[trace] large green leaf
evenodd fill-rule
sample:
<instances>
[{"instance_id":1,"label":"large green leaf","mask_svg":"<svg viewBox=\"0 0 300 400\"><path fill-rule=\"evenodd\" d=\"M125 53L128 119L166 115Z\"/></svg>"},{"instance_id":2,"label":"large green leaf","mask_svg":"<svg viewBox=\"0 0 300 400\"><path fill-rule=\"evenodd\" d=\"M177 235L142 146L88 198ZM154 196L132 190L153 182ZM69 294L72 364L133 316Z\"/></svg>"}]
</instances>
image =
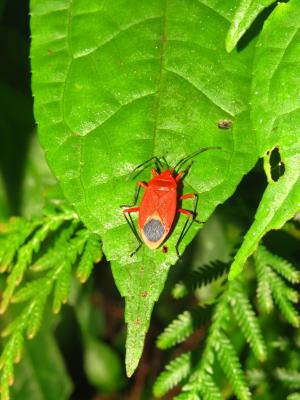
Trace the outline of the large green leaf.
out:
<instances>
[{"instance_id":1,"label":"large green leaf","mask_svg":"<svg viewBox=\"0 0 300 400\"><path fill-rule=\"evenodd\" d=\"M162 291L169 268L177 259L174 247L185 220L181 216L167 244L169 251L164 254L161 249L152 252L145 247L133 257L129 255L137 246L136 240L125 222L119 205L131 203L135 182L125 180L135 166L153 156L165 156L172 166L181 158L202 146L221 146L222 150L208 151L197 158L184 182L184 191L199 192L199 219L205 221L217 206L231 195L244 174L254 165L258 154L254 135L251 130L247 108L250 82L251 48L228 55L224 47L224 38L229 28L236 1L224 2L213 0L190 1L184 0L149 0L142 3L135 0L121 0L110 2L95 0L31 0L31 10L33 91L35 98L35 114L39 127L40 138L50 166L60 183L65 195L74 206L89 229L101 235L106 256L112 263L114 277L121 294L126 300L126 321L128 325L126 366L128 374L132 375L140 357L153 306ZM223 118L233 120L233 128L226 130L218 128L218 121ZM195 223L180 248L181 253L199 228ZM147 169L138 179L149 179L150 173Z\"/></svg>"},{"instance_id":2,"label":"large green leaf","mask_svg":"<svg viewBox=\"0 0 300 400\"><path fill-rule=\"evenodd\" d=\"M244 34L259 14L261 12L270 5L276 1L273 0L240 0L240 4L236 11L226 38L226 48L228 52L232 51L235 46L239 40Z\"/></svg>"},{"instance_id":3,"label":"large green leaf","mask_svg":"<svg viewBox=\"0 0 300 400\"><path fill-rule=\"evenodd\" d=\"M272 229L278 229L300 209L300 98L299 94L300 88L300 77L299 73L300 63L300 2L291 0L288 4L279 4L266 23L257 44L254 62L251 117L253 125L257 133L259 151L261 155L276 147L279 149L282 161L285 167L285 173L277 182L271 181L271 173L267 169L267 176L269 176L269 183L258 208L254 222L247 233L243 243L236 256L231 271L230 278L235 277L241 270L247 258L253 253L264 234ZM267 159L266 168L270 169L270 164Z\"/></svg>"}]
</instances>

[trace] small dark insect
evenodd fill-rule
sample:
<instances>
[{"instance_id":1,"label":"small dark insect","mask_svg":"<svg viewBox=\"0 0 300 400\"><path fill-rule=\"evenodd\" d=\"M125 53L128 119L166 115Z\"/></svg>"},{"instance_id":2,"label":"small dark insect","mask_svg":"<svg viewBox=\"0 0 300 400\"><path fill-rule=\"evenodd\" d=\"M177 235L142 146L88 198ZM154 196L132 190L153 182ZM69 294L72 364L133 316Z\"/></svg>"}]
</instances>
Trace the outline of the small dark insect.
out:
<instances>
[{"instance_id":1,"label":"small dark insect","mask_svg":"<svg viewBox=\"0 0 300 400\"><path fill-rule=\"evenodd\" d=\"M210 149L220 149L220 147L206 147L198 150L179 161L174 168L170 168L164 157L159 158L153 157L135 168L132 172L139 171L135 176L143 169L145 169L151 162L155 162L158 168L152 168L152 178L147 184L141 181L137 182L136 192L134 198L134 204L129 206L125 205L121 207L127 222L139 243L138 247L132 255L138 251L143 242L151 249L156 249L166 240L174 225L176 215L179 213L184 214L187 218L175 247L178 257L179 255L178 246L195 219L197 204L197 194L192 193L181 195L181 189L180 182L188 172L192 164L190 164L183 170L179 170L180 166L201 153ZM194 204L192 212L182 208L179 205L184 199L193 199ZM134 212L138 212L138 220L139 234L130 216ZM146 190L139 206L136 205L141 187ZM163 252L167 252L168 248L164 245Z\"/></svg>"},{"instance_id":2,"label":"small dark insect","mask_svg":"<svg viewBox=\"0 0 300 400\"><path fill-rule=\"evenodd\" d=\"M233 123L231 120L222 119L218 121L218 127L221 129L230 129L232 127Z\"/></svg>"}]
</instances>

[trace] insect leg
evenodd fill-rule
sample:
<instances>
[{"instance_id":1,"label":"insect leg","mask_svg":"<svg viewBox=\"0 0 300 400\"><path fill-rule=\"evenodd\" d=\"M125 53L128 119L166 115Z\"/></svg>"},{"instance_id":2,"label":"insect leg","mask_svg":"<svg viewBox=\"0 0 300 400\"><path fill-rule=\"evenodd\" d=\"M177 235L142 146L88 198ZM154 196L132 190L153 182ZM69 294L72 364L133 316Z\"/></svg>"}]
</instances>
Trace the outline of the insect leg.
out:
<instances>
[{"instance_id":1,"label":"insect leg","mask_svg":"<svg viewBox=\"0 0 300 400\"><path fill-rule=\"evenodd\" d=\"M135 205L137 201L140 191L141 187L144 187L142 188L147 189L147 185L143 182L142 181L138 181L137 183L135 192L133 201L133 205Z\"/></svg>"},{"instance_id":2,"label":"insect leg","mask_svg":"<svg viewBox=\"0 0 300 400\"><path fill-rule=\"evenodd\" d=\"M178 258L180 258L179 249L178 249L180 244L182 240L186 234L190 227L192 222L193 222L193 217L192 219L190 218L194 216L192 212L179 208L178 211L179 212L183 214L187 215L187 218L180 235L175 246L176 251Z\"/></svg>"},{"instance_id":3,"label":"insect leg","mask_svg":"<svg viewBox=\"0 0 300 400\"><path fill-rule=\"evenodd\" d=\"M182 200L191 198L195 199L193 198L197 198L197 194L191 193L187 194L186 194L179 197L180 200Z\"/></svg>"},{"instance_id":4,"label":"insect leg","mask_svg":"<svg viewBox=\"0 0 300 400\"><path fill-rule=\"evenodd\" d=\"M137 202L137 198L138 199L141 187L145 188L146 190L147 186L144 182L140 181L138 181L136 187L133 199L133 204L131 205L123 205L119 206L123 209L126 207L130 208L135 206Z\"/></svg>"},{"instance_id":5,"label":"insect leg","mask_svg":"<svg viewBox=\"0 0 300 400\"><path fill-rule=\"evenodd\" d=\"M122 210L124 214L125 219L134 235L139 243L138 247L137 248L131 255L132 256L139 250L142 245L142 242L139 236L136 228L132 219L130 215L130 213L139 211L139 207L135 207L137 202L141 187L145 188L146 190L147 186L144 182L140 181L138 182L137 183L133 201L133 205L121 205Z\"/></svg>"},{"instance_id":6,"label":"insect leg","mask_svg":"<svg viewBox=\"0 0 300 400\"><path fill-rule=\"evenodd\" d=\"M180 200L189 199L187 198L192 198L194 199L193 204L193 211L190 211L179 208L178 211L179 212L186 215L188 217L184 225L182 230L175 247L176 251L178 257L180 257L178 248L180 243L183 239L186 234L194 221L198 223L204 223L195 219L198 200L198 195L196 194L186 194L179 197Z\"/></svg>"},{"instance_id":7,"label":"insect leg","mask_svg":"<svg viewBox=\"0 0 300 400\"><path fill-rule=\"evenodd\" d=\"M198 223L204 223L204 222L196 220L197 210L198 198L198 194L194 193L188 193L190 194L186 194L179 197L179 200L183 200L191 198L193 199L193 208L192 212L193 216L193 220Z\"/></svg>"},{"instance_id":8,"label":"insect leg","mask_svg":"<svg viewBox=\"0 0 300 400\"><path fill-rule=\"evenodd\" d=\"M139 244L136 250L129 255L132 256L139 250L142 245L142 242L139 236L135 226L130 215L130 213L135 212L139 210L139 207L130 207L132 208L127 208L123 209L124 216L131 230L139 243Z\"/></svg>"}]
</instances>

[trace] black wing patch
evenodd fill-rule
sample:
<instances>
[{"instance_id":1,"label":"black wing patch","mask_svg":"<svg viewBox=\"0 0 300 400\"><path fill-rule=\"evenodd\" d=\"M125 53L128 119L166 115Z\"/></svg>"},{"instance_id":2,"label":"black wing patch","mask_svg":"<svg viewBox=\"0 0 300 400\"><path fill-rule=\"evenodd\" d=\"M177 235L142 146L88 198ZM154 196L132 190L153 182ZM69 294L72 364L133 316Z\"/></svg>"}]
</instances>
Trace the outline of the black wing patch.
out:
<instances>
[{"instance_id":1,"label":"black wing patch","mask_svg":"<svg viewBox=\"0 0 300 400\"><path fill-rule=\"evenodd\" d=\"M156 242L160 240L164 234L165 232L164 228L160 221L156 219L151 219L151 220L147 222L144 226L143 230L145 235L148 240L152 242Z\"/></svg>"}]
</instances>

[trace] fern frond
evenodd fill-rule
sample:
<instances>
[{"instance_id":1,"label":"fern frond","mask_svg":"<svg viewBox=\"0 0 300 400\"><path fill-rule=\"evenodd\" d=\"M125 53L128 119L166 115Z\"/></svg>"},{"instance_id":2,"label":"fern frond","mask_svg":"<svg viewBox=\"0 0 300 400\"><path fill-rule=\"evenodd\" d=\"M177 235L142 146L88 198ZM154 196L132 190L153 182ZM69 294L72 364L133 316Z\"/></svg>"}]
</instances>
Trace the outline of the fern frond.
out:
<instances>
[{"instance_id":1,"label":"fern frond","mask_svg":"<svg viewBox=\"0 0 300 400\"><path fill-rule=\"evenodd\" d=\"M30 339L34 338L38 331L41 325L43 317L43 313L45 308L47 297L49 293L49 288L44 288L48 291L45 291L34 301L30 304L30 312L28 313L28 317L26 323L26 335L28 339Z\"/></svg>"},{"instance_id":2,"label":"fern frond","mask_svg":"<svg viewBox=\"0 0 300 400\"><path fill-rule=\"evenodd\" d=\"M265 264L271 266L276 272L282 276L287 280L292 283L299 283L300 281L300 271L296 270L294 266L284 259L274 254L269 251L262 245L260 245L258 251L260 253L260 257L264 260Z\"/></svg>"},{"instance_id":3,"label":"fern frond","mask_svg":"<svg viewBox=\"0 0 300 400\"><path fill-rule=\"evenodd\" d=\"M60 227L64 221L74 217L74 212L67 212L69 213L55 214L51 215L46 219L38 221L33 220L32 225L34 227L39 226L39 228L34 230L32 227L32 234L28 241L18 250L17 257L17 261L7 279L7 285L3 293L0 308L0 313L3 313L6 309L13 296L15 289L22 281L24 273L29 266L32 260L33 254L38 252L43 241L46 239L50 232L54 231Z\"/></svg>"},{"instance_id":4,"label":"fern frond","mask_svg":"<svg viewBox=\"0 0 300 400\"><path fill-rule=\"evenodd\" d=\"M0 313L3 313L6 309L13 296L16 287L21 283L24 273L32 258L32 254L33 250L32 243L28 243L30 244L25 245L19 250L18 255L18 260L12 271L8 277L7 281L7 285L2 295L1 303L0 308Z\"/></svg>"},{"instance_id":5,"label":"fern frond","mask_svg":"<svg viewBox=\"0 0 300 400\"><path fill-rule=\"evenodd\" d=\"M299 300L299 296L297 291L287 285L283 279L278 275L273 272L270 276L271 276L271 280L270 281L272 290L274 291L274 288L281 292L284 297L288 300L296 304Z\"/></svg>"},{"instance_id":6,"label":"fern frond","mask_svg":"<svg viewBox=\"0 0 300 400\"><path fill-rule=\"evenodd\" d=\"M172 322L159 336L157 340L157 347L161 349L166 349L172 347L178 343L183 341L194 332L194 326L191 311L186 311L181 314L174 320Z\"/></svg>"},{"instance_id":7,"label":"fern frond","mask_svg":"<svg viewBox=\"0 0 300 400\"><path fill-rule=\"evenodd\" d=\"M218 342L214 342L214 347L216 354L218 360L220 364L232 387L235 394L239 400L250 400L251 397L241 365L236 352L233 346L228 338L224 333L220 333L218 338Z\"/></svg>"},{"instance_id":8,"label":"fern frond","mask_svg":"<svg viewBox=\"0 0 300 400\"><path fill-rule=\"evenodd\" d=\"M289 291L291 290L278 275L273 274L271 281L271 286L273 295L276 302L281 312L286 319L290 323L295 327L300 327L300 317L297 311L291 303L291 299L294 291Z\"/></svg>"},{"instance_id":9,"label":"fern frond","mask_svg":"<svg viewBox=\"0 0 300 400\"><path fill-rule=\"evenodd\" d=\"M99 242L99 238L97 235L91 234L88 238L81 258L76 273L77 277L81 283L84 283L89 277L92 271L93 265L99 261L102 257L102 252L101 247Z\"/></svg>"},{"instance_id":10,"label":"fern frond","mask_svg":"<svg viewBox=\"0 0 300 400\"><path fill-rule=\"evenodd\" d=\"M188 393L192 396L195 396L199 394L201 390L203 376L209 375L213 375L213 366L215 359L216 355L215 350L215 344L218 343L220 331L226 328L229 318L230 314L228 305L226 301L226 297L223 295L219 302L215 307L212 320L212 323L209 329L207 337L203 351L200 359L198 363L195 367L193 374L189 377L189 381L184 385L183 390Z\"/></svg>"},{"instance_id":11,"label":"fern frond","mask_svg":"<svg viewBox=\"0 0 300 400\"><path fill-rule=\"evenodd\" d=\"M267 356L266 352L266 348L258 321L250 302L244 292L242 285L240 281L237 280L231 283L230 288L227 295L228 300L237 323L240 327L247 341L250 345L255 355L260 361L264 361Z\"/></svg>"},{"instance_id":12,"label":"fern frond","mask_svg":"<svg viewBox=\"0 0 300 400\"><path fill-rule=\"evenodd\" d=\"M298 390L300 389L300 372L294 370L290 370L282 368L277 368L275 372L276 377L281 381L283 385L289 388L289 389Z\"/></svg>"},{"instance_id":13,"label":"fern frond","mask_svg":"<svg viewBox=\"0 0 300 400\"><path fill-rule=\"evenodd\" d=\"M4 272L10 269L14 259L20 246L24 243L27 238L36 228L41 222L37 220L29 221L23 218L17 217L19 218L11 218L9 223L5 225L4 229L1 230L1 234L3 235L1 239L0 256L0 273Z\"/></svg>"},{"instance_id":14,"label":"fern frond","mask_svg":"<svg viewBox=\"0 0 300 400\"><path fill-rule=\"evenodd\" d=\"M250 386L257 386L265 382L266 382L266 376L265 372L261 369L251 368L253 369L248 369L246 372L247 381L248 381Z\"/></svg>"},{"instance_id":15,"label":"fern frond","mask_svg":"<svg viewBox=\"0 0 300 400\"><path fill-rule=\"evenodd\" d=\"M290 264L281 258L272 254L262 246L259 246L255 254L254 259L256 267L259 284L258 299L263 308L268 309L272 303L270 299L270 291L277 305L282 313L289 323L296 327L300 327L300 317L297 311L291 303L296 303L300 300L297 291L288 286L280 276L293 283L299 282L299 272Z\"/></svg>"},{"instance_id":16,"label":"fern frond","mask_svg":"<svg viewBox=\"0 0 300 400\"><path fill-rule=\"evenodd\" d=\"M62 304L65 304L67 301L71 284L71 264L68 262L63 262L60 269L58 274L57 275L54 287L53 302L52 309L55 314L59 313L61 308Z\"/></svg>"},{"instance_id":17,"label":"fern frond","mask_svg":"<svg viewBox=\"0 0 300 400\"><path fill-rule=\"evenodd\" d=\"M59 263L62 257L62 253L64 253L68 245L78 226L78 221L72 221L69 225L64 227L64 228L55 239L52 248L48 249L48 251L36 260L36 262L32 265L30 269L35 272L45 271L50 268L52 268L54 264Z\"/></svg>"},{"instance_id":18,"label":"fern frond","mask_svg":"<svg viewBox=\"0 0 300 400\"><path fill-rule=\"evenodd\" d=\"M17 290L12 299L12 303L20 303L28 300L34 297L40 293L41 289L46 290L50 283L49 278L46 276L39 279L29 282L23 287L18 290Z\"/></svg>"},{"instance_id":19,"label":"fern frond","mask_svg":"<svg viewBox=\"0 0 300 400\"><path fill-rule=\"evenodd\" d=\"M20 248L16 250L17 260L8 277L6 289L4 290L2 302L2 311L6 308L9 302L24 303L25 305L22 311L2 332L2 336L8 337L0 358L1 380L1 400L9 398L9 387L13 381L14 363L20 359L25 335L29 338L34 338L41 325L45 307L49 297L53 292L53 305L54 311L58 312L61 306L68 298L72 276L72 268L78 259L84 252L90 253L85 255L88 266L85 271L91 272L93 262L102 255L101 250L96 250L96 246L100 247L99 239L84 228L78 228L79 224L78 217L72 210L65 208L63 213L52 208L48 209L38 223L33 221L31 227L27 232L27 237ZM39 273L38 278L34 279L31 273L31 280L18 290L14 290L22 279L24 273L32 262L33 253L40 254L40 246L52 231L60 228L60 232L50 248L46 248L46 253L40 257L35 264L36 268L31 268L32 273ZM16 256L10 253L9 257L12 261ZM5 241L10 239L9 233ZM87 246L88 241L91 245Z\"/></svg>"},{"instance_id":20,"label":"fern frond","mask_svg":"<svg viewBox=\"0 0 300 400\"><path fill-rule=\"evenodd\" d=\"M290 394L287 396L287 400L300 400L300 392L298 393L294 393Z\"/></svg>"},{"instance_id":21,"label":"fern frond","mask_svg":"<svg viewBox=\"0 0 300 400\"><path fill-rule=\"evenodd\" d=\"M219 389L212 378L209 374L203 374L200 387L200 393L202 396L204 400L222 400L222 396Z\"/></svg>"},{"instance_id":22,"label":"fern frond","mask_svg":"<svg viewBox=\"0 0 300 400\"><path fill-rule=\"evenodd\" d=\"M188 295L189 292L187 287L185 283L182 281L181 281L177 283L172 290L172 297L175 299L180 299Z\"/></svg>"},{"instance_id":23,"label":"fern frond","mask_svg":"<svg viewBox=\"0 0 300 400\"><path fill-rule=\"evenodd\" d=\"M6 345L0 359L1 377L0 381L1 393L1 400L9 400L10 396L9 395L9 391L10 393L9 387L13 385L14 379L14 364L19 362L23 346L23 337L21 333L17 332L12 336Z\"/></svg>"},{"instance_id":24,"label":"fern frond","mask_svg":"<svg viewBox=\"0 0 300 400\"><path fill-rule=\"evenodd\" d=\"M171 323L159 336L157 340L157 347L161 349L167 349L177 344L182 342L193 333L196 329L205 324L208 320L210 316L211 312L211 307L200 307L191 311L186 311L181 314L174 320Z\"/></svg>"},{"instance_id":25,"label":"fern frond","mask_svg":"<svg viewBox=\"0 0 300 400\"><path fill-rule=\"evenodd\" d=\"M160 374L155 383L153 389L153 394L157 397L163 396L166 393L171 389L179 384L182 380L186 378L191 371L191 353L184 353L170 362L165 368L165 370Z\"/></svg>"},{"instance_id":26,"label":"fern frond","mask_svg":"<svg viewBox=\"0 0 300 400\"><path fill-rule=\"evenodd\" d=\"M173 400L201 400L198 394L197 393L185 392L181 392L179 395L175 396Z\"/></svg>"},{"instance_id":27,"label":"fern frond","mask_svg":"<svg viewBox=\"0 0 300 400\"><path fill-rule=\"evenodd\" d=\"M266 380L266 375L263 370L253 369L248 373L249 382L243 370L236 350L229 336L232 317L236 321L256 358L263 362L267 356L267 350L255 311L241 280L236 280L224 286L216 299L210 325L202 349L201 357L185 376L186 380L181 393L174 399L183 400L187 399L220 400L222 396L220 390L214 381L214 373L217 362L227 377L236 398L240 400L250 400L251 396L249 385L269 391L269 386ZM298 293L285 282L298 283L300 279L298 271L290 264L279 257L271 255L266 249L260 246L257 251L254 258L258 284L257 295L260 309L269 312L277 305L287 320L295 326L300 326L300 317L293 304L298 302ZM225 275L228 265L216 262L211 265L200 268L192 273L184 282L179 282L173 290L173 296L180 299L192 290L212 282ZM158 338L157 346L162 349L166 349L182 341L194 331L195 321L192 315L194 310L181 313L165 330ZM291 373L280 368L276 373L278 378L282 381L286 379L285 385L291 390L298 390L300 386L298 373ZM173 385L166 386L160 394L164 394ZM297 398L298 393L292 393L289 397L293 396Z\"/></svg>"},{"instance_id":28,"label":"fern frond","mask_svg":"<svg viewBox=\"0 0 300 400\"><path fill-rule=\"evenodd\" d=\"M189 290L194 290L213 282L225 275L229 270L231 264L223 262L217 260L205 265L199 267L191 272L187 277L185 281L187 286Z\"/></svg>"},{"instance_id":29,"label":"fern frond","mask_svg":"<svg viewBox=\"0 0 300 400\"><path fill-rule=\"evenodd\" d=\"M274 306L270 284L271 274L272 276L272 271L270 267L262 264L260 260L256 260L256 270L258 282L257 291L257 296L259 308L261 311L268 314L274 309Z\"/></svg>"}]
</instances>

